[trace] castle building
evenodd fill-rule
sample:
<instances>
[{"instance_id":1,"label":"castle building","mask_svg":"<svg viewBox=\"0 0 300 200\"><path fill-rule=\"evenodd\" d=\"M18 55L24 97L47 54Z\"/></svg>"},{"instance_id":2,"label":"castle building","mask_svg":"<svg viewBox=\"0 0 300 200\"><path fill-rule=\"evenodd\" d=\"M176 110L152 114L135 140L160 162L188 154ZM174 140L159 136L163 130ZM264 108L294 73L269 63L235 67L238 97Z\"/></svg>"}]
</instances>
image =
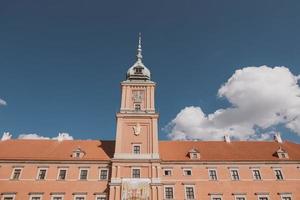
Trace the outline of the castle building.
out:
<instances>
[{"instance_id":1,"label":"castle building","mask_svg":"<svg viewBox=\"0 0 300 200\"><path fill-rule=\"evenodd\" d=\"M121 82L121 104L120 109L116 116L116 141L88 140L37 140L3 139L0 143L0 200L7 200L300 200L300 145L289 141L282 141L279 134L275 135L275 141L231 141L229 136L225 136L223 141L158 141L158 120L159 116L155 108L155 93L156 83L152 81L150 70L142 63L141 37L139 41L136 63L127 70L126 80Z\"/></svg>"}]
</instances>

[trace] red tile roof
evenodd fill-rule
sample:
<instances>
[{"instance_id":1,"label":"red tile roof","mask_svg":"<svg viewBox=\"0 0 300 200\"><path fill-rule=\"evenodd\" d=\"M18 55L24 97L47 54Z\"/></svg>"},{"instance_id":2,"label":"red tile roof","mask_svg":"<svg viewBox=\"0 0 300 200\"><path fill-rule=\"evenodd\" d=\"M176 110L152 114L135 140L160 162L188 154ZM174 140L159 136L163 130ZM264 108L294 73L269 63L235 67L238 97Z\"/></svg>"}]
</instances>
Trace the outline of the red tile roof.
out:
<instances>
[{"instance_id":1,"label":"red tile roof","mask_svg":"<svg viewBox=\"0 0 300 200\"><path fill-rule=\"evenodd\" d=\"M160 158L165 161L196 161L190 159L187 154L188 151L193 148L197 149L200 153L200 161L278 161L279 159L274 153L278 150L280 146L288 153L290 161L300 161L300 144L293 143L287 141L282 143L278 143L274 141L232 141L231 143L227 143L223 141L160 141L159 146Z\"/></svg>"},{"instance_id":2,"label":"red tile roof","mask_svg":"<svg viewBox=\"0 0 300 200\"><path fill-rule=\"evenodd\" d=\"M188 151L194 148L200 152L200 157L199 161L276 161L281 160L300 161L300 144L289 142L278 143L273 141L232 141L230 144L222 141L160 141L159 144L160 158L164 161L196 161L193 159L191 160L188 156ZM71 161L75 160L94 161L108 161L113 157L115 141L85 140L67 140L63 141L51 140L8 140L6 141L0 141L0 160L64 160ZM288 152L289 159L280 159L274 154L280 147ZM87 154L82 158L78 159L71 156L73 151L79 147Z\"/></svg>"},{"instance_id":3,"label":"red tile roof","mask_svg":"<svg viewBox=\"0 0 300 200\"><path fill-rule=\"evenodd\" d=\"M72 155L73 151L79 147L81 149L86 153L84 157L79 159L87 161L98 160L109 160L113 156L114 148L114 141L83 140L67 140L63 141L51 140L21 140L16 140L0 141L0 160L70 160L80 160L77 158L73 158Z\"/></svg>"}]
</instances>

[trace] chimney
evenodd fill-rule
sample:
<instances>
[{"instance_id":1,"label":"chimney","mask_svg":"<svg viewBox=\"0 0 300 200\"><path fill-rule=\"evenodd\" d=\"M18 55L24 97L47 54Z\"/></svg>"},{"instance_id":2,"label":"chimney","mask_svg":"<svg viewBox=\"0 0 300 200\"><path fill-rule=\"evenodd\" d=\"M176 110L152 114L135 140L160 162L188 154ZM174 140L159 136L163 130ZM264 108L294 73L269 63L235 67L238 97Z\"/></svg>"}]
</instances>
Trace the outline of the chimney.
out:
<instances>
[{"instance_id":1,"label":"chimney","mask_svg":"<svg viewBox=\"0 0 300 200\"><path fill-rule=\"evenodd\" d=\"M229 134L225 134L224 136L224 140L226 143L230 143L231 142L230 135Z\"/></svg>"},{"instance_id":2,"label":"chimney","mask_svg":"<svg viewBox=\"0 0 300 200\"><path fill-rule=\"evenodd\" d=\"M281 136L279 132L277 132L276 134L275 132L274 139L275 141L279 143L283 143Z\"/></svg>"}]
</instances>

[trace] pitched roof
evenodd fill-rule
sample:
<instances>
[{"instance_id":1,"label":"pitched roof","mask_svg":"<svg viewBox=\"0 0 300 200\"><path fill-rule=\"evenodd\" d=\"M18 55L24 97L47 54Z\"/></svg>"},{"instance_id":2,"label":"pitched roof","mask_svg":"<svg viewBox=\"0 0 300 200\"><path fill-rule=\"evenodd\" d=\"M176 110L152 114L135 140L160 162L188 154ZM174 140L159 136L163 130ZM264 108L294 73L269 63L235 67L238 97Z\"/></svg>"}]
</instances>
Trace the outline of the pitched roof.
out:
<instances>
[{"instance_id":1,"label":"pitched roof","mask_svg":"<svg viewBox=\"0 0 300 200\"><path fill-rule=\"evenodd\" d=\"M190 159L187 155L187 153L191 148L195 148L199 150L201 155L199 162L204 161L279 161L278 157L274 156L274 152L276 152L280 146L282 148L290 155L288 160L293 161L300 161L300 144L298 144L286 141L287 142L280 143L273 141L233 141L229 143L222 141L160 141L159 145L160 157L163 161L195 161Z\"/></svg>"},{"instance_id":2,"label":"pitched roof","mask_svg":"<svg viewBox=\"0 0 300 200\"><path fill-rule=\"evenodd\" d=\"M287 142L280 143L273 141L232 141L230 144L223 141L159 141L159 146L160 158L164 161L196 161L190 159L187 154L192 148L196 149L200 152L201 158L196 162L207 161L282 161L274 154L280 147L283 149L289 154L289 159L284 161L300 161L300 144L286 141ZM113 157L114 151L115 141L85 140L67 140L63 141L51 140L18 140L12 140L0 141L0 160L61 160L72 161L76 160L91 161L108 161ZM71 156L74 150L78 148L78 147L85 152L85 157L78 159Z\"/></svg>"},{"instance_id":3,"label":"pitched roof","mask_svg":"<svg viewBox=\"0 0 300 200\"><path fill-rule=\"evenodd\" d=\"M85 152L85 156L79 159L87 161L100 160L109 160L113 156L114 148L114 141L85 140L66 140L62 141L52 140L24 140L19 139L13 140L0 141L0 159L3 160L66 160L70 161L74 160L78 160L78 158L73 158L72 155L73 151L79 147L81 149Z\"/></svg>"}]
</instances>

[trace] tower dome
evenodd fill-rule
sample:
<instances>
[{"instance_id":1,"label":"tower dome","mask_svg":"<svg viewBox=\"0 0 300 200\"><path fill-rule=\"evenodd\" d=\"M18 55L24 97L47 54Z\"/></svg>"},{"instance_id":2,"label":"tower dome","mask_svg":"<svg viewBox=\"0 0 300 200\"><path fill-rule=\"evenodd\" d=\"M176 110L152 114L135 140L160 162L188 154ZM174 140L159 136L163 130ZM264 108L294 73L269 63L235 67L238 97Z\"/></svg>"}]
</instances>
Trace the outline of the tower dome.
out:
<instances>
[{"instance_id":1,"label":"tower dome","mask_svg":"<svg viewBox=\"0 0 300 200\"><path fill-rule=\"evenodd\" d=\"M142 60L143 56L142 57L141 39L141 34L139 34L139 39L137 53L137 59L135 63L128 69L127 74L126 76L127 80L150 80L151 76L150 70L143 64Z\"/></svg>"}]
</instances>

